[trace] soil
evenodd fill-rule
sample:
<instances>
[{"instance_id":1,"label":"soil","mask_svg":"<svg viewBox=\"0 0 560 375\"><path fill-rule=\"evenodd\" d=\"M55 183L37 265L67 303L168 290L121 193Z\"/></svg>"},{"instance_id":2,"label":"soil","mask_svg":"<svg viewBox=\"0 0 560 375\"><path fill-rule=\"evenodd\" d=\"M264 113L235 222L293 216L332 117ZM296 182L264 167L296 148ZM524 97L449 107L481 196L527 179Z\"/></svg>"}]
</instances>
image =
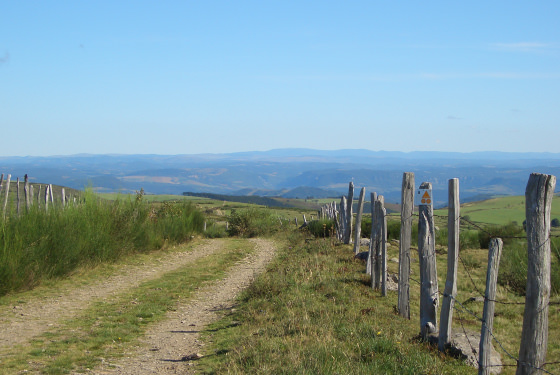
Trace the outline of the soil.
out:
<instances>
[{"instance_id":1,"label":"soil","mask_svg":"<svg viewBox=\"0 0 560 375\"><path fill-rule=\"evenodd\" d=\"M262 272L274 256L275 246L271 240L261 239L251 239L256 248L255 252L232 267L223 279L200 288L190 300L178 306L176 310L168 313L166 319L152 326L141 340L140 344L119 360L106 360L98 369L92 369L90 373L99 374L188 374L197 372L195 364L204 345L199 339L200 332L210 323L219 318L219 311L233 308L235 298L242 289L247 287L258 273ZM167 257L139 266L123 266L116 274L96 283L83 286L72 286L56 295L33 298L20 304L0 307L0 356L12 346L28 342L35 337L62 324L64 320L73 317L90 306L94 301L107 300L150 279L154 279L203 257L210 256L224 245L225 239L206 240L189 251L172 253Z\"/></svg>"}]
</instances>

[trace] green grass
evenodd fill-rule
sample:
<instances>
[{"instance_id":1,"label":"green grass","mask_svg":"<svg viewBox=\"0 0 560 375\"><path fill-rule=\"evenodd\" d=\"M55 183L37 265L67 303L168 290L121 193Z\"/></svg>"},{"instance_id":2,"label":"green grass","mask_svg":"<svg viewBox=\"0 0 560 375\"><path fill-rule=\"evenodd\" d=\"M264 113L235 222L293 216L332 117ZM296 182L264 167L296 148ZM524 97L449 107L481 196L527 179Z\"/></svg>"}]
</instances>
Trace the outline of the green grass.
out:
<instances>
[{"instance_id":1,"label":"green grass","mask_svg":"<svg viewBox=\"0 0 560 375\"><path fill-rule=\"evenodd\" d=\"M232 239L215 256L202 258L195 262L155 280L148 281L133 290L127 291L109 301L99 301L81 314L63 323L62 327L50 331L36 338L32 343L11 348L9 353L3 353L1 361L0 374L11 374L26 370L31 370L47 374L62 374L71 372L83 372L100 364L102 359L109 361L120 356L131 349L150 324L157 322L164 318L166 312L173 309L181 301L186 302L193 292L205 283L222 278L226 270L254 250L252 245L246 241Z\"/></svg>"},{"instance_id":2,"label":"green grass","mask_svg":"<svg viewBox=\"0 0 560 375\"><path fill-rule=\"evenodd\" d=\"M213 343L198 363L200 372L207 374L231 373L236 374L367 374L371 373L404 374L473 374L477 371L459 361L441 354L434 348L415 339L419 332L419 285L411 281L411 320L403 319L395 313L397 293L390 290L386 298L370 288L369 279L364 272L365 264L353 258L352 246L338 245L330 239L304 240L293 234L290 242L280 249L278 257L265 273L242 295L237 309L206 330L206 342ZM460 254L464 261L459 263L457 300L463 302L484 293L486 274L487 250L467 249ZM517 356L519 349L523 310L522 304L497 304L494 332L507 351ZM552 304L549 315L549 346L547 361L552 362L560 361L560 310ZM481 323L465 310L455 309L452 329L459 333L465 328L480 333ZM443 292L446 274L446 248L438 245L437 256L439 291ZM500 285L497 294L499 300L523 304L524 298ZM466 302L465 306L478 317L482 316L483 302ZM412 279L418 280L418 255L413 252ZM398 248L394 245L389 247L389 258L398 257ZM397 273L399 265L389 261L389 273ZM502 351L503 364L516 365ZM556 373L560 370L559 365L549 365L546 370ZM515 367L504 367L504 374L515 373ZM557 295L551 300L558 301Z\"/></svg>"},{"instance_id":3,"label":"green grass","mask_svg":"<svg viewBox=\"0 0 560 375\"><path fill-rule=\"evenodd\" d=\"M193 234L202 232L204 216L190 203L166 204L155 207L145 202L141 196L133 200L116 200L112 202L101 200L89 189L82 196L79 202L66 207L52 206L47 210L36 205L32 206L31 210L18 216L11 212L4 220L0 220L0 296L10 292L32 288L44 280L52 278L63 277L80 267L113 261L125 255L136 252L147 252L168 245L188 241Z\"/></svg>"}]
</instances>

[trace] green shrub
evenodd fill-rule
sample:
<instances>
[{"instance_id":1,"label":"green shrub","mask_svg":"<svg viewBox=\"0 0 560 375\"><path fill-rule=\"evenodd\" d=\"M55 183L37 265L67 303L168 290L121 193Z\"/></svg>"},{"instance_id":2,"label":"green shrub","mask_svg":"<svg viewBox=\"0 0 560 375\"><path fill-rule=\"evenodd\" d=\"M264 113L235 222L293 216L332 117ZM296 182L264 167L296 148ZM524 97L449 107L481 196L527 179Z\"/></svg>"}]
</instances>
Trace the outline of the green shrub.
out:
<instances>
[{"instance_id":1,"label":"green shrub","mask_svg":"<svg viewBox=\"0 0 560 375\"><path fill-rule=\"evenodd\" d=\"M207 227L207 229L204 233L205 237L208 238L222 238L227 237L227 231L225 226L221 225L215 225L215 224Z\"/></svg>"},{"instance_id":2,"label":"green shrub","mask_svg":"<svg viewBox=\"0 0 560 375\"><path fill-rule=\"evenodd\" d=\"M335 230L335 224L334 220L326 219L321 219L319 220L314 220L308 223L306 227L309 233L313 235L314 237L319 238L334 236Z\"/></svg>"},{"instance_id":3,"label":"green shrub","mask_svg":"<svg viewBox=\"0 0 560 375\"><path fill-rule=\"evenodd\" d=\"M498 283L515 292L525 296L527 280L528 264L527 241L516 241L504 246L501 258L498 276ZM551 238L551 245L552 260L551 265L551 294L554 295L560 293L560 238Z\"/></svg>"},{"instance_id":4,"label":"green shrub","mask_svg":"<svg viewBox=\"0 0 560 375\"><path fill-rule=\"evenodd\" d=\"M487 227L484 231L479 231L479 245L481 249L488 249L489 245L490 239L496 237L501 238L504 242L504 244L509 244L516 239L512 237L524 237L525 233L523 227L511 222L507 224L502 226L495 225Z\"/></svg>"},{"instance_id":5,"label":"green shrub","mask_svg":"<svg viewBox=\"0 0 560 375\"><path fill-rule=\"evenodd\" d=\"M228 233L230 236L253 237L273 234L279 230L281 225L282 225L280 219L265 209L250 208L239 210L232 209L231 213L227 218L229 225Z\"/></svg>"}]
</instances>

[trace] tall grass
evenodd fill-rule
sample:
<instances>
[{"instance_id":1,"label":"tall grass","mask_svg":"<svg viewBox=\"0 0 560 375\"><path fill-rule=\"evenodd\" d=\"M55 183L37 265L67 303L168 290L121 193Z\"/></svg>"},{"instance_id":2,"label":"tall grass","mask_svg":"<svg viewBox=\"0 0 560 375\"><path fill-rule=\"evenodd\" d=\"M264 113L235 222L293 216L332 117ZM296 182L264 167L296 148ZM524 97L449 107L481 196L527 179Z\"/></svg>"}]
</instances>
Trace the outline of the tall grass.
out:
<instances>
[{"instance_id":1,"label":"tall grass","mask_svg":"<svg viewBox=\"0 0 560 375\"><path fill-rule=\"evenodd\" d=\"M193 233L202 231L204 219L202 214L187 202L171 206L162 206L158 209L145 202L140 194L135 200L120 199L110 202L101 200L89 189L83 196L80 203L64 207L49 207L48 211L35 205L26 213L20 216L12 215L0 222L0 296L12 291L32 288L45 279L60 277L67 275L81 266L94 265L102 262L113 261L124 255L136 252L144 252L160 248L166 243L176 243L188 240Z\"/></svg>"}]
</instances>

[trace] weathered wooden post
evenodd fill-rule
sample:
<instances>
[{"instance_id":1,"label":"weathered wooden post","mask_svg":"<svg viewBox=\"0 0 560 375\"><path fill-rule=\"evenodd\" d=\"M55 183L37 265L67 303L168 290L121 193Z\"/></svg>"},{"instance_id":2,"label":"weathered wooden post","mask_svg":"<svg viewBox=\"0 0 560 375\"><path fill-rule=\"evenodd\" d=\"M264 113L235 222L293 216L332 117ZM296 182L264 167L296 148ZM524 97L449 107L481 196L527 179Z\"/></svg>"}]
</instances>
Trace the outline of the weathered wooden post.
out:
<instances>
[{"instance_id":1,"label":"weathered wooden post","mask_svg":"<svg viewBox=\"0 0 560 375\"><path fill-rule=\"evenodd\" d=\"M497 282L499 265L503 244L502 240L498 238L494 238L490 240L487 271L485 299L483 311L481 335L479 346L479 375L486 375L490 374L491 355L492 345L491 345L495 305Z\"/></svg>"},{"instance_id":2,"label":"weathered wooden post","mask_svg":"<svg viewBox=\"0 0 560 375\"><path fill-rule=\"evenodd\" d=\"M420 190L421 198L419 207L418 240L418 249L419 257L421 290L420 297L420 317L421 337L426 340L429 334L437 332L437 319L438 291L435 245L435 229L433 217L433 210L431 193L432 189L431 183L427 182L423 182L420 186Z\"/></svg>"},{"instance_id":3,"label":"weathered wooden post","mask_svg":"<svg viewBox=\"0 0 560 375\"><path fill-rule=\"evenodd\" d=\"M51 204L55 205L54 204L54 200L53 189L52 184L49 184L49 195Z\"/></svg>"},{"instance_id":4,"label":"weathered wooden post","mask_svg":"<svg viewBox=\"0 0 560 375\"><path fill-rule=\"evenodd\" d=\"M16 212L19 217L20 213L20 184L19 177L17 177L16 180L16 197L17 203L16 208Z\"/></svg>"},{"instance_id":5,"label":"weathered wooden post","mask_svg":"<svg viewBox=\"0 0 560 375\"><path fill-rule=\"evenodd\" d=\"M339 236L339 240L343 242L344 242L344 236L345 236L347 220L346 221L347 209L347 200L344 194L341 198L340 208L341 206L340 213L339 227L340 229Z\"/></svg>"},{"instance_id":6,"label":"weathered wooden post","mask_svg":"<svg viewBox=\"0 0 560 375\"><path fill-rule=\"evenodd\" d=\"M3 216L5 219L6 213L8 200L8 196L10 187L11 174L8 174L6 184L4 189L4 193L3 212Z\"/></svg>"},{"instance_id":7,"label":"weathered wooden post","mask_svg":"<svg viewBox=\"0 0 560 375\"><path fill-rule=\"evenodd\" d=\"M401 197L401 222L399 246L399 265L398 288L398 310L400 315L406 319L410 319L409 289L410 269L410 256L411 238L413 217L414 201L414 173L406 172L403 175Z\"/></svg>"},{"instance_id":8,"label":"weathered wooden post","mask_svg":"<svg viewBox=\"0 0 560 375\"><path fill-rule=\"evenodd\" d=\"M382 221L385 219L383 211L384 211L384 198L382 195L378 195L375 204L375 228L376 234L374 260L372 272L374 275L374 289L382 289L382 278L384 273L383 269L387 267L383 263L383 257L382 255L384 242L382 233L383 227ZM385 241L385 247L386 245L386 239Z\"/></svg>"},{"instance_id":9,"label":"weathered wooden post","mask_svg":"<svg viewBox=\"0 0 560 375\"><path fill-rule=\"evenodd\" d=\"M386 210L384 207L384 203L383 196L381 196L379 207L379 235L381 238L380 244L381 256L381 295L386 297L387 293L387 225Z\"/></svg>"},{"instance_id":10,"label":"weathered wooden post","mask_svg":"<svg viewBox=\"0 0 560 375\"><path fill-rule=\"evenodd\" d=\"M354 185L352 181L349 184L349 188L347 200L347 206L346 221L344 240L344 244L349 244L351 240L352 231L353 213L353 205Z\"/></svg>"},{"instance_id":11,"label":"weathered wooden post","mask_svg":"<svg viewBox=\"0 0 560 375\"><path fill-rule=\"evenodd\" d=\"M438 341L438 347L440 351L444 351L446 345L450 343L451 339L453 309L457 292L457 268L459 249L460 219L459 184L459 179L449 179L448 188L448 249L446 282L440 315L440 329Z\"/></svg>"},{"instance_id":12,"label":"weathered wooden post","mask_svg":"<svg viewBox=\"0 0 560 375\"><path fill-rule=\"evenodd\" d=\"M45 197L44 195L45 203L45 210L48 211L49 199L49 193L50 187L49 185L45 185Z\"/></svg>"},{"instance_id":13,"label":"weathered wooden post","mask_svg":"<svg viewBox=\"0 0 560 375\"><path fill-rule=\"evenodd\" d=\"M528 267L525 308L517 371L518 375L535 373L545 362L548 337L548 312L551 276L550 221L552 200L556 184L556 177L551 175L532 173L527 184L525 195L526 205L526 225L528 252Z\"/></svg>"},{"instance_id":14,"label":"weathered wooden post","mask_svg":"<svg viewBox=\"0 0 560 375\"><path fill-rule=\"evenodd\" d=\"M372 219L371 228L370 241L368 254L368 258L366 268L366 273L369 275L373 275L373 269L375 249L375 241L376 237L375 226L375 202L377 199L377 192L372 192L370 196L371 198L371 215ZM371 282L372 288L374 285L374 279L372 276Z\"/></svg>"},{"instance_id":15,"label":"weathered wooden post","mask_svg":"<svg viewBox=\"0 0 560 375\"><path fill-rule=\"evenodd\" d=\"M28 176L29 175L25 174L24 179L24 192L26 204L26 210L29 211L31 203L30 198L30 194L29 185Z\"/></svg>"},{"instance_id":16,"label":"weathered wooden post","mask_svg":"<svg viewBox=\"0 0 560 375\"><path fill-rule=\"evenodd\" d=\"M61 198L62 206L64 207L66 206L66 202L65 189L63 186L61 189Z\"/></svg>"},{"instance_id":17,"label":"weathered wooden post","mask_svg":"<svg viewBox=\"0 0 560 375\"><path fill-rule=\"evenodd\" d=\"M354 254L358 254L360 250L361 225L363 209L365 194L365 187L362 187L359 198L358 203L356 219L355 226L354 249Z\"/></svg>"}]
</instances>

